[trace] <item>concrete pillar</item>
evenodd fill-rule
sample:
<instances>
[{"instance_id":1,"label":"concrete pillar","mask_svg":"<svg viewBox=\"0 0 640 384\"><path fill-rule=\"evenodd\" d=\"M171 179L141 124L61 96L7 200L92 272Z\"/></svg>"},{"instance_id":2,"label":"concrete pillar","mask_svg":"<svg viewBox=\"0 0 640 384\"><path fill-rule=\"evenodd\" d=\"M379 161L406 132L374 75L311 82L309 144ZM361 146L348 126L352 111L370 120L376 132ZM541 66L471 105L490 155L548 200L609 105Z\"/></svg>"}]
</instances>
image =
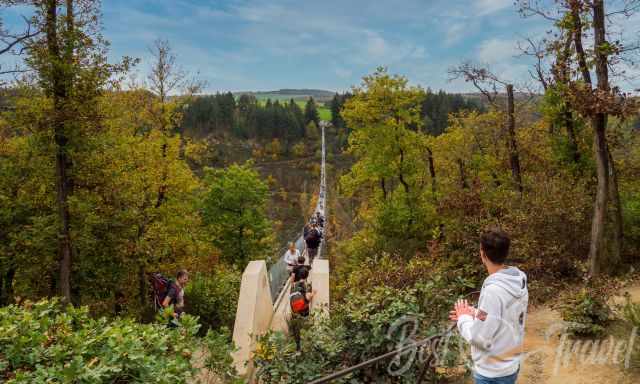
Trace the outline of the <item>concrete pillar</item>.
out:
<instances>
[{"instance_id":1,"label":"concrete pillar","mask_svg":"<svg viewBox=\"0 0 640 384\"><path fill-rule=\"evenodd\" d=\"M269 329L275 331L279 331L288 334L288 321L291 316L291 311L289 297L290 292L291 288L291 280L288 280L285 286L282 290L279 296L276 300L273 307L273 315L271 323Z\"/></svg>"},{"instance_id":2,"label":"concrete pillar","mask_svg":"<svg viewBox=\"0 0 640 384\"><path fill-rule=\"evenodd\" d=\"M251 362L252 353L255 349L256 337L265 333L269 327L273 312L273 306L267 272L266 262L263 260L250 262L243 273L233 333L233 341L238 349L233 356L237 372L243 376L250 377L254 367L246 362Z\"/></svg>"},{"instance_id":3,"label":"concrete pillar","mask_svg":"<svg viewBox=\"0 0 640 384\"><path fill-rule=\"evenodd\" d=\"M329 312L330 291L329 280L329 261L326 259L315 259L310 273L310 278L313 290L317 292L316 293L311 303L311 310L316 311L321 310L328 314Z\"/></svg>"}]
</instances>

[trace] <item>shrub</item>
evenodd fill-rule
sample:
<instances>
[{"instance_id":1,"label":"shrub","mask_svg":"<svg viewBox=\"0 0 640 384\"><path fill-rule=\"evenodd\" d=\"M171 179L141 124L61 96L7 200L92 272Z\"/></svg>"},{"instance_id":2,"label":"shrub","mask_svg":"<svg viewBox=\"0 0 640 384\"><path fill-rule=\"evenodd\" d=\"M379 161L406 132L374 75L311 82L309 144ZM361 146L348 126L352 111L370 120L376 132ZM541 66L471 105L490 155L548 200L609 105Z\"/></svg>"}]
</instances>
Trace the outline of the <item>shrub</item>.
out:
<instances>
[{"instance_id":1,"label":"shrub","mask_svg":"<svg viewBox=\"0 0 640 384\"><path fill-rule=\"evenodd\" d=\"M603 296L590 289L584 288L575 296L562 305L562 316L564 321L568 322L567 332L577 336L599 336L604 333L606 324L612 319L612 313Z\"/></svg>"},{"instance_id":2,"label":"shrub","mask_svg":"<svg viewBox=\"0 0 640 384\"><path fill-rule=\"evenodd\" d=\"M199 317L200 324L202 325L201 334L203 335L210 329L216 329L223 327L232 328L234 324L241 279L241 274L235 269L219 269L214 275L195 274L190 282L185 289L185 311L190 314Z\"/></svg>"},{"instance_id":3,"label":"shrub","mask_svg":"<svg viewBox=\"0 0 640 384\"><path fill-rule=\"evenodd\" d=\"M640 328L640 303L633 303L629 294L627 292L626 297L626 301L622 309L622 313L625 320L629 322L634 329ZM639 367L640 365L640 348L636 347L631 353L631 358L634 366Z\"/></svg>"},{"instance_id":4,"label":"shrub","mask_svg":"<svg viewBox=\"0 0 640 384\"><path fill-rule=\"evenodd\" d=\"M342 302L333 306L330 317L315 315L301 333L302 343L302 352L297 354L294 341L280 333L270 332L258 340L254 362L257 368L257 377L264 383L304 383L322 376L386 353L396 347L399 341L396 332L390 338L389 331L403 319L415 319L419 322L415 338L423 338L436 332L439 328L437 323L425 323L422 319L426 317L420 310L417 291L413 289L396 289L383 286L379 286L368 291L349 293ZM342 382L371 382L384 377L386 382L413 383L416 379L420 364L412 364L410 369L398 376L390 376L387 371L391 358L355 372ZM454 344L445 358L444 364L453 364L457 359L459 351ZM402 326L396 329L401 333Z\"/></svg>"},{"instance_id":5,"label":"shrub","mask_svg":"<svg viewBox=\"0 0 640 384\"><path fill-rule=\"evenodd\" d=\"M226 327L222 327L219 331L215 331L209 330L203 340L203 346L206 351L203 367L208 370L207 377L214 376L212 380L200 380L206 383L210 382L217 383L237 383L239 384L243 382L239 377L235 369L232 354L235 349L231 340L231 335L229 331Z\"/></svg>"},{"instance_id":6,"label":"shrub","mask_svg":"<svg viewBox=\"0 0 640 384\"><path fill-rule=\"evenodd\" d=\"M0 309L0 381L11 383L43 383L48 382L71 383L185 383L195 372L192 363L192 354L199 345L195 336L199 327L194 317L186 315L181 319L181 326L172 330L161 324L139 324L130 319L115 319L110 321L105 318L94 319L90 317L86 307L75 308L71 306L64 308L56 301L44 300L34 304L27 303L22 307L12 305Z\"/></svg>"},{"instance_id":7,"label":"shrub","mask_svg":"<svg viewBox=\"0 0 640 384\"><path fill-rule=\"evenodd\" d=\"M629 294L627 293L626 297L626 301L623 307L623 314L624 318L628 321L635 327L640 328L640 303L634 303L632 302Z\"/></svg>"},{"instance_id":8,"label":"shrub","mask_svg":"<svg viewBox=\"0 0 640 384\"><path fill-rule=\"evenodd\" d=\"M304 157L306 154L306 147L303 141L296 143L292 148L292 152L295 157Z\"/></svg>"}]
</instances>

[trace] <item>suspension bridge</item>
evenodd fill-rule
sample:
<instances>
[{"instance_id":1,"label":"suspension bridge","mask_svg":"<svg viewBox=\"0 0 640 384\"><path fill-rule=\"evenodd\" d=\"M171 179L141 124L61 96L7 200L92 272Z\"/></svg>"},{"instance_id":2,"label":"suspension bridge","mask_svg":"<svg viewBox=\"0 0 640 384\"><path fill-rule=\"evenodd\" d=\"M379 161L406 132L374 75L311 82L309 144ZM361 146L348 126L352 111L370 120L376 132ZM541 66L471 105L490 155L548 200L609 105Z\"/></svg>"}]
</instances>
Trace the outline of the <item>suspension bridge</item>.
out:
<instances>
[{"instance_id":1,"label":"suspension bridge","mask_svg":"<svg viewBox=\"0 0 640 384\"><path fill-rule=\"evenodd\" d=\"M288 297L291 285L283 253L276 262L269 266L265 260L251 261L243 273L233 335L233 341L238 349L234 354L234 363L237 371L249 383L255 382L252 355L255 349L257 338L270 330L288 332L288 320L291 315ZM400 359L404 356L419 353L422 359L416 382L421 383L425 380L431 381L434 377L435 367L442 349L446 350L447 338L455 329L455 323L441 332L421 340L415 340L387 353L369 359L351 367L344 368L310 382L310 384L324 384L348 377L358 371L380 362ZM322 251L325 244L324 237L312 265L309 279L316 294L310 303L311 311L329 311L330 288L329 283L329 262L324 256ZM321 161L320 182L317 201L312 217L319 213L325 218L324 233L328 227L326 199L327 195L326 185L325 151L325 125L321 124ZM302 233L293 241L297 249L309 260ZM472 292L464 297L477 296L478 292Z\"/></svg>"},{"instance_id":2,"label":"suspension bridge","mask_svg":"<svg viewBox=\"0 0 640 384\"><path fill-rule=\"evenodd\" d=\"M291 283L283 253L276 262L270 265L264 260L251 261L243 272L233 334L233 341L238 349L234 354L234 362L238 373L247 378L250 383L253 373L252 354L255 349L257 337L265 333L269 330L288 332L287 320L291 315L288 297ZM328 312L329 304L329 261L324 257L323 250L325 241L323 238L311 266L309 279L316 293L310 304L311 311L323 310ZM320 124L321 130L321 157L320 180L316 205L311 217L318 213L325 218L324 234L328 226L326 199L327 195L326 184L326 165L325 124ZM299 236L293 240L297 249L309 260L301 227Z\"/></svg>"}]
</instances>

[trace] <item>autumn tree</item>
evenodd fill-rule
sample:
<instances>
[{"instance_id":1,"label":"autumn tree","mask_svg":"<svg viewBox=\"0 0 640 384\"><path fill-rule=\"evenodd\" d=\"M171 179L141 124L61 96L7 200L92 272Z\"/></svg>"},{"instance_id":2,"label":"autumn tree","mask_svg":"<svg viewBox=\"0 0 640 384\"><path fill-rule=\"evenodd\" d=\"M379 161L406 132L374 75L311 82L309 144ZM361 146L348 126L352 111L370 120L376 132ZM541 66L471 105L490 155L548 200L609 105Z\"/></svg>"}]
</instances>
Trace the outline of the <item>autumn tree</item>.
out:
<instances>
[{"instance_id":1,"label":"autumn tree","mask_svg":"<svg viewBox=\"0 0 640 384\"><path fill-rule=\"evenodd\" d=\"M57 283L59 292L68 303L72 299L73 239L71 232L72 215L69 203L77 183L74 169L77 155L90 131L99 128L101 120L96 107L104 85L116 68L107 64L103 41L97 32L99 5L97 1L86 1L81 4L73 0L43 0L30 2L36 11L33 21L34 28L42 33L34 36L27 45L27 64L37 75L39 86L49 102L42 124L42 129L50 130L55 154L55 173L58 239L59 274Z\"/></svg>"},{"instance_id":2,"label":"autumn tree","mask_svg":"<svg viewBox=\"0 0 640 384\"><path fill-rule=\"evenodd\" d=\"M362 85L354 90L353 97L347 101L341 115L352 131L349 137L348 152L354 156L356 162L348 174L341 179L341 185L346 194L351 195L358 192L373 191L368 195L372 203L361 206L361 214L370 218L369 234L387 247L395 248L399 243L409 240L419 242L423 241L431 220L431 208L424 198L424 192L427 166L425 155L425 136L415 127L420 127L423 121L420 115L421 103L425 93L422 89L409 86L405 77L389 75L385 69L380 68L374 74L364 77Z\"/></svg>"},{"instance_id":3,"label":"autumn tree","mask_svg":"<svg viewBox=\"0 0 640 384\"><path fill-rule=\"evenodd\" d=\"M617 185L612 184L611 175L615 174L607 136L607 127L611 116L622 120L638 109L636 102L628 97L611 78L611 70L615 74L621 70L621 65L628 63L628 54L638 48L636 43L625 41L624 35L614 41L611 32L635 13L640 5L638 1L612 2L608 10L603 0L586 1L580 0L569 0L559 1L553 8L545 8L539 1L520 1L521 12L526 16L538 15L553 22L558 32L550 36L546 54L555 59L553 70L560 85L559 92L568 102L569 108L588 120L593 131L594 155L596 162L597 184L591 233L589 256L589 276L598 275L605 258L607 247L605 237L609 202L613 196L617 213L613 216L615 232L614 241L619 242L622 236L620 204L616 203ZM615 251L613 258L614 264L619 258L619 251ZM591 44L594 49L586 49ZM619 243L615 248L620 249Z\"/></svg>"},{"instance_id":4,"label":"autumn tree","mask_svg":"<svg viewBox=\"0 0 640 384\"><path fill-rule=\"evenodd\" d=\"M213 234L214 245L221 250L222 259L243 269L248 261L263 257L269 253L272 247L272 237L271 224L266 215L266 206L269 194L268 186L259 176L250 163L242 165L232 165L226 169L210 170L207 179L208 191L204 203L203 209L205 222L209 225Z\"/></svg>"},{"instance_id":5,"label":"autumn tree","mask_svg":"<svg viewBox=\"0 0 640 384\"><path fill-rule=\"evenodd\" d=\"M176 268L194 266L214 253L197 208L199 182L180 155L180 139L174 135L166 135L158 128L161 120L150 112L157 111L159 97L144 89L123 90L121 79L132 60L116 65L107 64L97 25L99 21L97 3L83 1L81 8L71 1L62 3L38 2L36 20L49 30L30 41L25 63L38 75L37 82L31 82L29 78L16 83L8 102L12 105L0 114L1 143L0 148L0 195L3 231L0 249L0 298L5 303L15 296L35 298L63 293L77 303L90 303L95 312L112 313L118 292L124 295L124 302L119 303L119 309L138 316L145 307L135 301L135 290L122 292L123 287L136 286L140 264L167 273L174 273ZM154 206L163 187L166 192L159 207ZM58 56L50 54L51 45L57 46ZM140 293L140 300L147 302L147 290Z\"/></svg>"},{"instance_id":6,"label":"autumn tree","mask_svg":"<svg viewBox=\"0 0 640 384\"><path fill-rule=\"evenodd\" d=\"M486 68L475 66L468 61L449 70L452 79L460 78L472 83L476 89L482 93L493 108L501 109L498 104L499 98L498 87L504 87L506 94L506 108L502 108L505 113L506 118L504 124L507 134L507 147L509 150L509 162L512 175L513 183L519 192L522 193L524 188L522 178L522 173L520 163L520 156L517 143L515 110L514 89L513 84L501 79Z\"/></svg>"}]
</instances>

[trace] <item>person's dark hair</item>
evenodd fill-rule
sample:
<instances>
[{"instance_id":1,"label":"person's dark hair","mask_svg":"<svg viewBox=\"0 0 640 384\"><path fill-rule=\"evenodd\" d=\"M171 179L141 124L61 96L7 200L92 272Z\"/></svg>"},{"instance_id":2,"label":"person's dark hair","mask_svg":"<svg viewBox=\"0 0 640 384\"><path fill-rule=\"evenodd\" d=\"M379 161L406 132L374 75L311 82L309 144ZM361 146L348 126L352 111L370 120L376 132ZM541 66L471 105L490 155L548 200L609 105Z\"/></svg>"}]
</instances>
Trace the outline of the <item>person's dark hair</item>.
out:
<instances>
[{"instance_id":1,"label":"person's dark hair","mask_svg":"<svg viewBox=\"0 0 640 384\"><path fill-rule=\"evenodd\" d=\"M308 269L304 268L300 271L300 279L304 279L308 278L309 273Z\"/></svg>"},{"instance_id":2,"label":"person's dark hair","mask_svg":"<svg viewBox=\"0 0 640 384\"><path fill-rule=\"evenodd\" d=\"M304 264L306 260L304 256L299 256L297 261L298 261L299 264Z\"/></svg>"},{"instance_id":3,"label":"person's dark hair","mask_svg":"<svg viewBox=\"0 0 640 384\"><path fill-rule=\"evenodd\" d=\"M493 228L486 231L481 235L480 240L481 248L487 258L494 264L503 264L507 258L509 251L510 243L510 239L507 233L498 228Z\"/></svg>"},{"instance_id":4,"label":"person's dark hair","mask_svg":"<svg viewBox=\"0 0 640 384\"><path fill-rule=\"evenodd\" d=\"M179 279L185 276L188 276L188 274L187 270L183 269L182 269L177 272L176 278Z\"/></svg>"}]
</instances>

